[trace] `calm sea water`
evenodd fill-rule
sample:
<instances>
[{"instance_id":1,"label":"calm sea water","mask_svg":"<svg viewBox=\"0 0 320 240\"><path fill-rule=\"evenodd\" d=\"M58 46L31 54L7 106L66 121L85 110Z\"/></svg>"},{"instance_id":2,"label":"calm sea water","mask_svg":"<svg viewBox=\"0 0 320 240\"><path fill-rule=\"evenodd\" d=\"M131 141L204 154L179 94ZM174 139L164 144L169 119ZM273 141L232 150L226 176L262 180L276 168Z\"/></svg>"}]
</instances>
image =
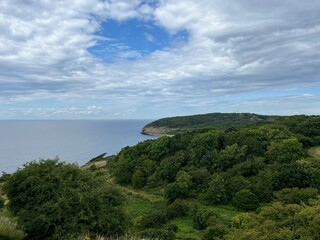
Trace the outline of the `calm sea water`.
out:
<instances>
[{"instance_id":1,"label":"calm sea water","mask_svg":"<svg viewBox=\"0 0 320 240\"><path fill-rule=\"evenodd\" d=\"M22 167L24 163L42 158L53 158L57 156L62 160L68 162L75 162L82 165L91 159L105 152L109 155L118 153L123 147L134 145L144 140L152 138L151 136L140 135L141 128L151 120L77 120L23 121L12 121L2 120L0 123L0 176L2 171L10 173L15 171L18 167Z\"/></svg>"}]
</instances>

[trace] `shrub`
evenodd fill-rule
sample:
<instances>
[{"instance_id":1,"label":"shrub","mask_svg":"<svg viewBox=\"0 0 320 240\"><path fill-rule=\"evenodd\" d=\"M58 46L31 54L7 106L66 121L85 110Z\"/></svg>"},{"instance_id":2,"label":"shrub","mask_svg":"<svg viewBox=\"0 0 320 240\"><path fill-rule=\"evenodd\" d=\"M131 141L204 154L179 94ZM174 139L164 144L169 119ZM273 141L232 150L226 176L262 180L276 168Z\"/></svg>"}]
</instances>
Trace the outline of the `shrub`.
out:
<instances>
[{"instance_id":1,"label":"shrub","mask_svg":"<svg viewBox=\"0 0 320 240\"><path fill-rule=\"evenodd\" d=\"M176 199L173 203L168 206L167 209L168 217L173 218L186 216L188 213L190 209L190 208L189 204L185 201L184 200Z\"/></svg>"},{"instance_id":2,"label":"shrub","mask_svg":"<svg viewBox=\"0 0 320 240\"><path fill-rule=\"evenodd\" d=\"M249 190L248 189L245 189L238 191L235 195L232 201L235 206L243 210L255 210L259 205L259 200L257 196Z\"/></svg>"},{"instance_id":3,"label":"shrub","mask_svg":"<svg viewBox=\"0 0 320 240\"><path fill-rule=\"evenodd\" d=\"M146 178L144 174L141 170L137 170L132 176L132 186L135 188L141 188L145 186L146 184Z\"/></svg>"},{"instance_id":4,"label":"shrub","mask_svg":"<svg viewBox=\"0 0 320 240\"><path fill-rule=\"evenodd\" d=\"M217 224L219 225L212 226L207 228L203 236L203 240L213 240L220 239L228 232L226 226Z\"/></svg>"},{"instance_id":5,"label":"shrub","mask_svg":"<svg viewBox=\"0 0 320 240\"><path fill-rule=\"evenodd\" d=\"M193 227L198 230L202 230L206 228L209 224L214 224L218 222L218 214L213 211L203 210L205 209L200 209L198 205L194 205L192 209L191 210L191 215L193 222Z\"/></svg>"},{"instance_id":6,"label":"shrub","mask_svg":"<svg viewBox=\"0 0 320 240\"><path fill-rule=\"evenodd\" d=\"M155 239L160 240L174 240L175 238L175 236L174 232L163 229L149 229L142 231L138 233L139 236L145 238Z\"/></svg>"},{"instance_id":7,"label":"shrub","mask_svg":"<svg viewBox=\"0 0 320 240\"><path fill-rule=\"evenodd\" d=\"M318 190L314 188L307 188L303 189L295 188L285 188L281 190L274 193L275 198L280 201L287 204L298 204L303 203L301 202L307 203L309 199L314 198L316 198L318 194Z\"/></svg>"},{"instance_id":8,"label":"shrub","mask_svg":"<svg viewBox=\"0 0 320 240\"><path fill-rule=\"evenodd\" d=\"M107 235L116 235L123 234L127 227L128 219L121 205L123 198L116 190L105 185L101 185L101 181L93 175L92 171L82 170L77 166L73 164L67 164L54 159L28 163L21 169L11 175L4 185L4 189L9 199L9 209L14 215L18 217L18 224L24 227L28 239L47 239L76 238L86 233L97 233Z\"/></svg>"},{"instance_id":9,"label":"shrub","mask_svg":"<svg viewBox=\"0 0 320 240\"><path fill-rule=\"evenodd\" d=\"M170 203L175 201L177 199L185 197L183 193L177 184L175 183L171 183L166 186L164 190L164 195L165 197Z\"/></svg>"},{"instance_id":10,"label":"shrub","mask_svg":"<svg viewBox=\"0 0 320 240\"><path fill-rule=\"evenodd\" d=\"M165 224L163 228L169 231L173 232L177 232L178 228L177 225L173 224L166 224L166 226Z\"/></svg>"},{"instance_id":11,"label":"shrub","mask_svg":"<svg viewBox=\"0 0 320 240\"><path fill-rule=\"evenodd\" d=\"M142 217L138 222L138 228L141 229L155 228L159 228L164 224L166 223L168 219L166 213L160 212L154 212Z\"/></svg>"},{"instance_id":12,"label":"shrub","mask_svg":"<svg viewBox=\"0 0 320 240\"><path fill-rule=\"evenodd\" d=\"M4 207L5 203L5 202L4 198L0 196L0 209Z\"/></svg>"}]
</instances>

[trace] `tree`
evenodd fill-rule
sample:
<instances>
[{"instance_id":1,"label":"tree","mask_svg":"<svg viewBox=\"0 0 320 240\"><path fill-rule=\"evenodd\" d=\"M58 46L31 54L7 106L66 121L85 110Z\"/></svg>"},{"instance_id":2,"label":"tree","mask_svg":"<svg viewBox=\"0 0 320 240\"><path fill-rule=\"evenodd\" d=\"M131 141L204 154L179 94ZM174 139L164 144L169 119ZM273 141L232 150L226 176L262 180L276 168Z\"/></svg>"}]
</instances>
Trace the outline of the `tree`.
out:
<instances>
[{"instance_id":1,"label":"tree","mask_svg":"<svg viewBox=\"0 0 320 240\"><path fill-rule=\"evenodd\" d=\"M209 226L210 224L215 225L218 223L218 219L219 217L217 213L211 210L199 209L201 208L197 205L199 204L195 204L192 208L190 212L191 212L192 222L193 220L193 226L195 229L202 230Z\"/></svg>"},{"instance_id":2,"label":"tree","mask_svg":"<svg viewBox=\"0 0 320 240\"><path fill-rule=\"evenodd\" d=\"M217 174L213 175L213 177L209 185L209 187L206 194L207 199L213 204L218 204L225 203L229 200L228 199L226 188L228 183L228 178L227 174L223 173L219 174Z\"/></svg>"},{"instance_id":3,"label":"tree","mask_svg":"<svg viewBox=\"0 0 320 240\"><path fill-rule=\"evenodd\" d=\"M267 159L271 162L287 163L295 161L302 158L306 156L305 150L303 149L303 145L295 138L289 138L291 139L287 139L280 141L282 142L272 142L270 146L269 145L268 150L266 153Z\"/></svg>"},{"instance_id":4,"label":"tree","mask_svg":"<svg viewBox=\"0 0 320 240\"><path fill-rule=\"evenodd\" d=\"M233 199L233 204L237 207L244 210L252 210L256 209L259 205L259 200L257 196L249 190L247 189L242 189L236 193Z\"/></svg>"},{"instance_id":5,"label":"tree","mask_svg":"<svg viewBox=\"0 0 320 240\"><path fill-rule=\"evenodd\" d=\"M175 199L179 199L188 197L189 195L190 189L192 185L192 181L191 177L187 172L183 171L179 171L177 174L176 181L173 183L169 184L165 187L165 191L164 194L166 198L169 202L173 202Z\"/></svg>"},{"instance_id":6,"label":"tree","mask_svg":"<svg viewBox=\"0 0 320 240\"><path fill-rule=\"evenodd\" d=\"M14 215L18 217L18 224L23 227L27 235L27 239L74 239L79 236L89 233L94 234L116 235L123 234L127 226L128 222L126 215L121 206L123 199L119 192L105 185L101 185L101 181L95 177L91 171L81 170L77 165L64 163L56 159L52 160L42 160L25 164L24 168L20 169L10 176L4 185L4 189L9 199L9 208Z\"/></svg>"},{"instance_id":7,"label":"tree","mask_svg":"<svg viewBox=\"0 0 320 240\"><path fill-rule=\"evenodd\" d=\"M137 170L132 176L132 186L135 188L141 188L145 186L146 182L146 178L144 174L141 170Z\"/></svg>"},{"instance_id":8,"label":"tree","mask_svg":"<svg viewBox=\"0 0 320 240\"><path fill-rule=\"evenodd\" d=\"M312 188L300 188L302 189L296 188L285 188L281 190L273 193L276 199L277 200L287 204L293 204L308 203L309 199L316 199L316 198L318 195L318 189Z\"/></svg>"},{"instance_id":9,"label":"tree","mask_svg":"<svg viewBox=\"0 0 320 240\"><path fill-rule=\"evenodd\" d=\"M220 158L219 160L220 168L223 172L234 165L238 164L245 161L246 159L247 147L246 145L240 146L238 144L234 144L226 147L224 150L220 151Z\"/></svg>"}]
</instances>

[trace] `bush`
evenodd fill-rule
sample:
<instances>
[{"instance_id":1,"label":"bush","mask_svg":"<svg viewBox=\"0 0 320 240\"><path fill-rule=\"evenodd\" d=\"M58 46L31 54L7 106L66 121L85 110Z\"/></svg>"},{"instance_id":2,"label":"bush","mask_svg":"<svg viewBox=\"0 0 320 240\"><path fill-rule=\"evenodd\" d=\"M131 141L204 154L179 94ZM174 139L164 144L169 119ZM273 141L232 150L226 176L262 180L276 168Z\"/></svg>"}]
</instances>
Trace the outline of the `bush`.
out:
<instances>
[{"instance_id":1,"label":"bush","mask_svg":"<svg viewBox=\"0 0 320 240\"><path fill-rule=\"evenodd\" d=\"M142 217L138 222L138 228L141 229L155 228L159 228L164 224L166 223L168 219L166 213L160 212L154 212Z\"/></svg>"},{"instance_id":2,"label":"bush","mask_svg":"<svg viewBox=\"0 0 320 240\"><path fill-rule=\"evenodd\" d=\"M220 239L228 232L226 226L222 225L215 225L217 226L212 226L207 228L204 234L203 239L204 240L213 240Z\"/></svg>"},{"instance_id":3,"label":"bush","mask_svg":"<svg viewBox=\"0 0 320 240\"><path fill-rule=\"evenodd\" d=\"M0 209L4 207L5 203L4 197L3 199L0 195Z\"/></svg>"},{"instance_id":4,"label":"bush","mask_svg":"<svg viewBox=\"0 0 320 240\"><path fill-rule=\"evenodd\" d=\"M144 174L141 170L137 170L132 176L132 186L135 188L141 188L145 186L146 184L146 178Z\"/></svg>"},{"instance_id":5,"label":"bush","mask_svg":"<svg viewBox=\"0 0 320 240\"><path fill-rule=\"evenodd\" d=\"M168 217L173 218L186 216L188 213L190 209L190 208L189 204L185 201L184 200L176 199L174 202L167 207L167 211Z\"/></svg>"},{"instance_id":6,"label":"bush","mask_svg":"<svg viewBox=\"0 0 320 240\"><path fill-rule=\"evenodd\" d=\"M123 198L116 190L105 185L101 185L101 180L95 177L91 171L82 170L77 166L73 164L67 164L54 159L28 163L21 169L11 175L4 185L4 189L9 199L9 209L14 215L18 217L18 224L24 228L28 239L49 239L74 238L89 233L96 233L108 235L116 235L123 234L127 227L128 219L121 205Z\"/></svg>"},{"instance_id":7,"label":"bush","mask_svg":"<svg viewBox=\"0 0 320 240\"><path fill-rule=\"evenodd\" d=\"M163 228L166 230L173 232L177 232L178 228L177 225L173 224L166 224L166 226L165 224Z\"/></svg>"},{"instance_id":8,"label":"bush","mask_svg":"<svg viewBox=\"0 0 320 240\"><path fill-rule=\"evenodd\" d=\"M218 214L213 211L203 210L205 209L199 209L199 206L195 204L191 210L191 215L193 222L193 227L198 230L202 230L206 228L210 224L216 224L218 221Z\"/></svg>"},{"instance_id":9,"label":"bush","mask_svg":"<svg viewBox=\"0 0 320 240\"><path fill-rule=\"evenodd\" d=\"M280 201L287 204L298 204L303 203L301 202L307 203L309 199L314 198L316 198L318 194L318 190L314 188L307 188L303 189L295 188L285 188L281 190L274 193L275 198Z\"/></svg>"},{"instance_id":10,"label":"bush","mask_svg":"<svg viewBox=\"0 0 320 240\"><path fill-rule=\"evenodd\" d=\"M184 193L181 190L179 186L175 183L171 183L166 186L164 190L164 195L165 197L168 201L170 203L174 202L177 199L183 198L184 197Z\"/></svg>"},{"instance_id":11,"label":"bush","mask_svg":"<svg viewBox=\"0 0 320 240\"><path fill-rule=\"evenodd\" d=\"M233 204L237 207L243 210L255 210L259 205L259 200L257 196L249 190L245 189L238 191L235 195L233 199Z\"/></svg>"},{"instance_id":12,"label":"bush","mask_svg":"<svg viewBox=\"0 0 320 240\"><path fill-rule=\"evenodd\" d=\"M174 240L175 238L175 236L174 232L163 229L149 229L142 231L138 233L139 236L145 238L155 239L160 240Z\"/></svg>"}]
</instances>

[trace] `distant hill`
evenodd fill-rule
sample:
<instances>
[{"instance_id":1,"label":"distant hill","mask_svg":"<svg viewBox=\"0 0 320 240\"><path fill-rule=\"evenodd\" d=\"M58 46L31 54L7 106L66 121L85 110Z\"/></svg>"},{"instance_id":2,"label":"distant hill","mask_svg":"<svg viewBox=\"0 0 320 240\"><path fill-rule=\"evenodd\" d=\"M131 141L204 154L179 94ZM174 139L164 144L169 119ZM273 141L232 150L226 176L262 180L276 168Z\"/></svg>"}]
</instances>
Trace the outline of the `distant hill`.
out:
<instances>
[{"instance_id":1,"label":"distant hill","mask_svg":"<svg viewBox=\"0 0 320 240\"><path fill-rule=\"evenodd\" d=\"M203 114L188 116L182 116L165 118L157 120L146 125L142 130L142 134L151 135L172 135L183 132L191 130L201 129L208 128L213 128L226 129L232 127L236 127L249 125L255 123L262 122L266 122L274 120L281 116L274 116L260 115L252 113L210 113L208 114Z\"/></svg>"}]
</instances>

